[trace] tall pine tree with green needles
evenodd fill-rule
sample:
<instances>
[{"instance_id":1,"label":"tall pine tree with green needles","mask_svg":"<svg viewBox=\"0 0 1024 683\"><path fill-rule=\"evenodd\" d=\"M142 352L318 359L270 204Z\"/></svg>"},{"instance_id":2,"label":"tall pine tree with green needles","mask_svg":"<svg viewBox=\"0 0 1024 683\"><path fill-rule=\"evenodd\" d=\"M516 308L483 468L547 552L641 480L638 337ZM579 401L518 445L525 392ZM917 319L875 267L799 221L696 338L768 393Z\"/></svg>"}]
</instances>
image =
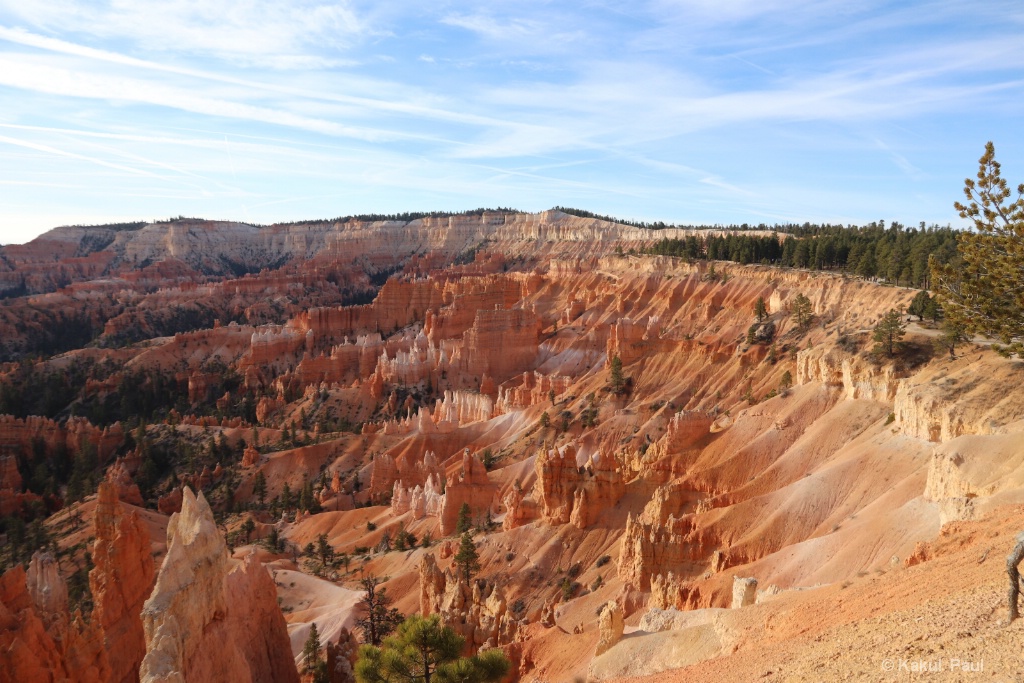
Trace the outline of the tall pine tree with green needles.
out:
<instances>
[{"instance_id":1,"label":"tall pine tree with green needles","mask_svg":"<svg viewBox=\"0 0 1024 683\"><path fill-rule=\"evenodd\" d=\"M311 625L309 634L303 648L303 666L305 671L312 671L320 660L320 654L322 649L317 626L314 621Z\"/></svg>"},{"instance_id":2,"label":"tall pine tree with green needles","mask_svg":"<svg viewBox=\"0 0 1024 683\"><path fill-rule=\"evenodd\" d=\"M961 262L941 265L934 259L930 259L933 288L947 317L963 327L970 334L981 334L999 340L1004 346L995 348L1003 353L1024 357L1024 184L1018 185L1015 199L1005 179L1001 177L1001 165L996 161L993 143L988 142L980 161L976 180L966 178L964 192L968 203L954 203L960 216L973 222L974 230L961 232L957 237L957 251Z\"/></svg>"},{"instance_id":3,"label":"tall pine tree with green needles","mask_svg":"<svg viewBox=\"0 0 1024 683\"><path fill-rule=\"evenodd\" d=\"M462 534L459 549L454 558L454 562L467 585L481 568L479 556L474 543L468 531Z\"/></svg>"},{"instance_id":4,"label":"tall pine tree with green needles","mask_svg":"<svg viewBox=\"0 0 1024 683\"><path fill-rule=\"evenodd\" d=\"M404 621L394 635L385 639L381 647L365 645L360 648L355 672L357 683L499 683L509 671L510 663L502 651L496 648L483 651L472 657L460 658L465 640L452 629L442 624L437 614L424 617L414 614Z\"/></svg>"},{"instance_id":5,"label":"tall pine tree with green needles","mask_svg":"<svg viewBox=\"0 0 1024 683\"><path fill-rule=\"evenodd\" d=\"M932 299L929 295L927 291L921 290L913 299L907 310L908 314L913 315L918 317L919 321L923 320L928 311L932 303Z\"/></svg>"},{"instance_id":6,"label":"tall pine tree with green needles","mask_svg":"<svg viewBox=\"0 0 1024 683\"><path fill-rule=\"evenodd\" d=\"M905 333L905 327L903 323L901 312L892 308L873 329L873 339L877 344L876 349L885 352L892 358L898 348Z\"/></svg>"},{"instance_id":7,"label":"tall pine tree with green needles","mask_svg":"<svg viewBox=\"0 0 1024 683\"><path fill-rule=\"evenodd\" d=\"M458 513L456 529L456 534L462 534L468 531L472 527L471 514L471 510L468 503L464 502L461 506Z\"/></svg>"},{"instance_id":8,"label":"tall pine tree with green needles","mask_svg":"<svg viewBox=\"0 0 1024 683\"><path fill-rule=\"evenodd\" d=\"M610 365L610 383L612 390L615 394L622 394L625 385L625 382L622 370L622 361L617 355L612 358Z\"/></svg>"},{"instance_id":9,"label":"tall pine tree with green needles","mask_svg":"<svg viewBox=\"0 0 1024 683\"><path fill-rule=\"evenodd\" d=\"M803 293L798 293L794 298L791 307L791 312L800 330L806 330L809 326L813 316L813 307L809 299Z\"/></svg>"},{"instance_id":10,"label":"tall pine tree with green needles","mask_svg":"<svg viewBox=\"0 0 1024 683\"><path fill-rule=\"evenodd\" d=\"M257 473L254 479L253 486L253 494L257 499L261 508L265 507L266 489L266 479L264 474L261 469Z\"/></svg>"},{"instance_id":11,"label":"tall pine tree with green needles","mask_svg":"<svg viewBox=\"0 0 1024 683\"><path fill-rule=\"evenodd\" d=\"M763 296L759 296L754 305L754 312L758 322L762 322L767 316L767 307Z\"/></svg>"},{"instance_id":12,"label":"tall pine tree with green needles","mask_svg":"<svg viewBox=\"0 0 1024 683\"><path fill-rule=\"evenodd\" d=\"M334 549L329 542L326 533L322 533L317 538L316 553L320 560L322 565L326 565L333 560L335 552Z\"/></svg>"},{"instance_id":13,"label":"tall pine tree with green needles","mask_svg":"<svg viewBox=\"0 0 1024 683\"><path fill-rule=\"evenodd\" d=\"M293 498L291 489L288 483L285 482L282 489L281 496L281 501L282 507L287 513L293 506Z\"/></svg>"}]
</instances>

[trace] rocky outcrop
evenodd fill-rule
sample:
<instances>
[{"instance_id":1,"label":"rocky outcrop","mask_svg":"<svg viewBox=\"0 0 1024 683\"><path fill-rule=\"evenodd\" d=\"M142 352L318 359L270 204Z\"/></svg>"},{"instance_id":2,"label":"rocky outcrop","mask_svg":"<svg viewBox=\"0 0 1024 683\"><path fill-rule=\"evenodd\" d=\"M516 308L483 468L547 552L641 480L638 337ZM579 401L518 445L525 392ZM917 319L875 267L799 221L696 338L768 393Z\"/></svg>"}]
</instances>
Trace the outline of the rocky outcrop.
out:
<instances>
[{"instance_id":1,"label":"rocky outcrop","mask_svg":"<svg viewBox=\"0 0 1024 683\"><path fill-rule=\"evenodd\" d=\"M396 483L400 484L403 489L411 490L417 486L425 487L428 481L432 479L436 488L443 479L443 472L437 456L433 451L427 450L420 458L407 453L396 458L387 452L374 458L370 481L370 496L380 497L389 492L393 492ZM429 417L425 417L429 423Z\"/></svg>"},{"instance_id":2,"label":"rocky outcrop","mask_svg":"<svg viewBox=\"0 0 1024 683\"><path fill-rule=\"evenodd\" d=\"M260 454L259 450L250 444L244 449L240 467L247 468L256 466L259 462Z\"/></svg>"},{"instance_id":3,"label":"rocky outcrop","mask_svg":"<svg viewBox=\"0 0 1024 683\"><path fill-rule=\"evenodd\" d=\"M945 443L964 435L988 435L1005 433L1010 425L1024 418L1024 388L1012 361L992 356L981 356L976 362L963 359L904 380L897 390L893 410L896 423L904 434L936 443Z\"/></svg>"},{"instance_id":4,"label":"rocky outcrop","mask_svg":"<svg viewBox=\"0 0 1024 683\"><path fill-rule=\"evenodd\" d=\"M126 463L123 459L118 459L107 469L105 480L115 491L118 499L128 504L140 507L144 504L138 485L133 480Z\"/></svg>"},{"instance_id":5,"label":"rocky outcrop","mask_svg":"<svg viewBox=\"0 0 1024 683\"><path fill-rule=\"evenodd\" d=\"M30 564L28 573L19 565L0 576L0 679L7 681L66 681L70 683L105 683L111 679L102 628L96 620L86 623L79 612L70 616L66 610L67 590L52 557L38 552Z\"/></svg>"},{"instance_id":6,"label":"rocky outcrop","mask_svg":"<svg viewBox=\"0 0 1024 683\"><path fill-rule=\"evenodd\" d=\"M625 493L625 484L619 463L609 454L595 453L582 468L577 466L577 450L570 444L560 449L549 449L545 447L537 457L535 468L538 476L533 495L539 502L543 519L550 524L571 523L578 528L583 529L593 524L599 514L619 501Z\"/></svg>"},{"instance_id":7,"label":"rocky outcrop","mask_svg":"<svg viewBox=\"0 0 1024 683\"><path fill-rule=\"evenodd\" d=\"M72 417L62 423L42 417L32 416L22 419L7 415L0 415L0 453L33 453L35 444L41 444L47 452L54 453L63 450L72 453L79 453L86 443L95 448L99 463L106 463L124 442L125 436L122 426L118 423L104 428L93 426L86 418Z\"/></svg>"},{"instance_id":8,"label":"rocky outcrop","mask_svg":"<svg viewBox=\"0 0 1024 683\"><path fill-rule=\"evenodd\" d=\"M118 487L108 482L102 482L99 487L94 517L93 569L89 573L90 587L94 601L93 619L102 626L111 667L111 683L127 683L138 680L140 665L145 654L145 639L140 615L143 605L153 586L154 569L148 529L135 511L126 512L120 503Z\"/></svg>"},{"instance_id":9,"label":"rocky outcrop","mask_svg":"<svg viewBox=\"0 0 1024 683\"><path fill-rule=\"evenodd\" d=\"M691 587L682 577L678 577L671 570L666 574L659 573L650 578L650 594L649 605L656 609L673 609L687 605L690 597Z\"/></svg>"},{"instance_id":10,"label":"rocky outcrop","mask_svg":"<svg viewBox=\"0 0 1024 683\"><path fill-rule=\"evenodd\" d=\"M644 522L660 525L665 525L670 517L679 517L684 512L692 512L689 508L694 498L694 493L689 488L686 482L677 482L661 485L656 489L644 508L641 518Z\"/></svg>"},{"instance_id":11,"label":"rocky outcrop","mask_svg":"<svg viewBox=\"0 0 1024 683\"><path fill-rule=\"evenodd\" d=\"M550 401L553 391L556 400L568 390L573 381L571 377L556 375L545 375L535 371L527 371L522 374L521 378L514 378L502 384L499 388L495 408L498 413L506 413L513 410L526 408Z\"/></svg>"},{"instance_id":12,"label":"rocky outcrop","mask_svg":"<svg viewBox=\"0 0 1024 683\"><path fill-rule=\"evenodd\" d=\"M349 629L342 627L339 632L337 639L326 644L325 649L329 683L355 683L355 665L358 658L359 643L357 637Z\"/></svg>"},{"instance_id":13,"label":"rocky outcrop","mask_svg":"<svg viewBox=\"0 0 1024 683\"><path fill-rule=\"evenodd\" d=\"M797 355L797 370L796 383L800 385L812 382L820 382L828 386L841 387L845 398L871 400L892 405L895 400L902 375L893 365L876 365L859 357L851 356L840 351L823 346L800 351Z\"/></svg>"},{"instance_id":14,"label":"rocky outcrop","mask_svg":"<svg viewBox=\"0 0 1024 683\"><path fill-rule=\"evenodd\" d=\"M674 414L668 422L665 434L651 445L643 455L627 463L628 467L649 481L664 483L673 477L684 473L691 456L702 448L711 436L716 416L704 410L681 410Z\"/></svg>"},{"instance_id":15,"label":"rocky outcrop","mask_svg":"<svg viewBox=\"0 0 1024 683\"><path fill-rule=\"evenodd\" d=\"M456 531L459 512L463 505L468 505L472 520L491 514L498 488L488 478L486 469L477 457L470 454L468 447L463 454L461 471L448 478L440 509L440 534L447 537Z\"/></svg>"},{"instance_id":16,"label":"rocky outcrop","mask_svg":"<svg viewBox=\"0 0 1024 683\"><path fill-rule=\"evenodd\" d=\"M621 606L615 601L608 601L601 610L599 618L599 639L594 656L599 656L608 650L620 640L624 631L624 618Z\"/></svg>"},{"instance_id":17,"label":"rocky outcrop","mask_svg":"<svg viewBox=\"0 0 1024 683\"><path fill-rule=\"evenodd\" d=\"M166 515L171 515L180 511L182 506L183 498L183 491L182 487L176 487L166 494L158 498L157 505L159 511Z\"/></svg>"},{"instance_id":18,"label":"rocky outcrop","mask_svg":"<svg viewBox=\"0 0 1024 683\"><path fill-rule=\"evenodd\" d=\"M940 501L962 497L975 497L989 492L979 490L962 471L962 466L965 461L964 457L960 452L953 450L935 449L930 460L924 495L927 500Z\"/></svg>"},{"instance_id":19,"label":"rocky outcrop","mask_svg":"<svg viewBox=\"0 0 1024 683\"><path fill-rule=\"evenodd\" d=\"M227 575L227 623L225 629L239 649L243 660L247 663L253 683L272 683L297 681L297 674L291 652L287 626L277 600L276 586L270 574L259 560L256 551L250 551L240 565Z\"/></svg>"},{"instance_id":20,"label":"rocky outcrop","mask_svg":"<svg viewBox=\"0 0 1024 683\"><path fill-rule=\"evenodd\" d=\"M99 488L94 518L95 541L92 551L94 567L88 575L95 608L87 625L79 613L68 614L68 593L56 562L48 553L36 553L26 573L17 568L0 579L2 599L9 618L4 625L6 635L0 635L0 646L11 658L3 669L15 676L12 680L56 680L125 683L136 681L145 650L140 610L152 585L153 568L148 531L135 512L125 513L118 501L116 487L104 481ZM47 675L32 673L40 667L47 671ZM30 604L21 596L22 591L30 600Z\"/></svg>"},{"instance_id":21,"label":"rocky outcrop","mask_svg":"<svg viewBox=\"0 0 1024 683\"><path fill-rule=\"evenodd\" d=\"M214 521L212 511L201 493L196 497L189 488L184 488L181 512L173 515L168 524L167 552L152 594L145 603L142 613L146 644L146 653L139 676L144 683L230 680L247 682L298 681L282 616L276 602L276 593L267 573L253 556L248 557L242 567L229 575L229 560L225 543Z\"/></svg>"},{"instance_id":22,"label":"rocky outcrop","mask_svg":"<svg viewBox=\"0 0 1024 683\"><path fill-rule=\"evenodd\" d=\"M664 525L645 522L629 513L622 539L618 567L618 576L625 582L645 591L650 590L652 577L661 574L668 575L670 571L681 568L688 559L686 548L687 538L675 529L676 523L671 516Z\"/></svg>"},{"instance_id":23,"label":"rocky outcrop","mask_svg":"<svg viewBox=\"0 0 1024 683\"><path fill-rule=\"evenodd\" d=\"M17 458L13 455L0 456L0 489L14 493L22 491L23 481L17 465Z\"/></svg>"},{"instance_id":24,"label":"rocky outcrop","mask_svg":"<svg viewBox=\"0 0 1024 683\"><path fill-rule=\"evenodd\" d=\"M621 318L611 325L610 333L607 343L607 358L610 364L611 358L618 357L625 366L641 357L650 346L649 342L658 338L661 332L660 319L656 316L645 320L635 321L628 318Z\"/></svg>"},{"instance_id":25,"label":"rocky outcrop","mask_svg":"<svg viewBox=\"0 0 1024 683\"><path fill-rule=\"evenodd\" d=\"M619 463L610 453L596 452L583 468L582 481L575 491L570 523L579 529L584 529L594 524L601 513L615 506L625 493L625 484Z\"/></svg>"},{"instance_id":26,"label":"rocky outcrop","mask_svg":"<svg viewBox=\"0 0 1024 683\"><path fill-rule=\"evenodd\" d=\"M50 552L36 551L33 555L26 576L26 583L28 591L37 610L43 618L45 622L50 623L66 615L68 604L68 596L67 587L62 577L56 560Z\"/></svg>"},{"instance_id":27,"label":"rocky outcrop","mask_svg":"<svg viewBox=\"0 0 1024 683\"><path fill-rule=\"evenodd\" d=\"M440 494L439 485L431 474L423 486L417 485L411 489L403 487L399 481L395 482L392 496L391 505L392 514L398 516L411 511L414 519L422 519L427 516L434 517L439 517L445 500L445 494Z\"/></svg>"},{"instance_id":28,"label":"rocky outcrop","mask_svg":"<svg viewBox=\"0 0 1024 683\"><path fill-rule=\"evenodd\" d=\"M580 469L577 464L575 447L570 444L560 448L549 449L545 446L537 456L535 466L537 477L534 493L539 502L543 520L549 524L564 524L570 521L574 504L576 499L575 494L581 479Z\"/></svg>"},{"instance_id":29,"label":"rocky outcrop","mask_svg":"<svg viewBox=\"0 0 1024 683\"><path fill-rule=\"evenodd\" d=\"M517 528L537 518L539 513L535 502L532 497L527 497L517 480L506 492L502 500L505 507L505 516L502 523L503 529L507 531Z\"/></svg>"},{"instance_id":30,"label":"rocky outcrop","mask_svg":"<svg viewBox=\"0 0 1024 683\"><path fill-rule=\"evenodd\" d=\"M492 417L494 409L494 401L484 393L476 393L461 391L445 391L443 399L438 400L433 416L434 423L451 422L459 425L488 420Z\"/></svg>"},{"instance_id":31,"label":"rocky outcrop","mask_svg":"<svg viewBox=\"0 0 1024 683\"><path fill-rule=\"evenodd\" d=\"M419 564L420 607L422 615L439 614L444 622L466 639L466 645L471 653L480 649L506 646L516 642L519 635L520 624L508 607L503 591L495 583L478 580L467 583L459 576L449 570L443 571L438 567L433 554L425 554Z\"/></svg>"},{"instance_id":32,"label":"rocky outcrop","mask_svg":"<svg viewBox=\"0 0 1024 683\"><path fill-rule=\"evenodd\" d=\"M533 364L539 348L540 321L533 312L522 309L506 310L478 310L472 328L463 335L463 353L452 360L452 365L473 378L488 376L495 382L500 383L522 372Z\"/></svg>"},{"instance_id":33,"label":"rocky outcrop","mask_svg":"<svg viewBox=\"0 0 1024 683\"><path fill-rule=\"evenodd\" d=\"M758 583L757 579L751 577L743 578L734 576L731 607L735 609L755 604L757 595L757 587Z\"/></svg>"}]
</instances>

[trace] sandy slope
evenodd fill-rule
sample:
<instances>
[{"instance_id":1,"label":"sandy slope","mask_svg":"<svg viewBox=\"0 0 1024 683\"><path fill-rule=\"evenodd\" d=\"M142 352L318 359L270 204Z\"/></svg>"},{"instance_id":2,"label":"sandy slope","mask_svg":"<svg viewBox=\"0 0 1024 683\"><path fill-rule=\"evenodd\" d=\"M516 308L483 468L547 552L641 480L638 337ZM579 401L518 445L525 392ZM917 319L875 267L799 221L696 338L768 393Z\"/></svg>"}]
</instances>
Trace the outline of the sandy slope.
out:
<instances>
[{"instance_id":1,"label":"sandy slope","mask_svg":"<svg viewBox=\"0 0 1024 683\"><path fill-rule=\"evenodd\" d=\"M694 681L775 681L784 682L921 680L936 681L1024 681L1024 620L1005 626L1005 556L1024 523L1024 506L1006 506L978 521L950 523L929 547L930 560L909 568L899 564L888 570L866 573L858 578L805 591L789 591L761 604L723 613L719 630L729 636L712 658L685 667L640 678L613 679L618 683L678 683ZM690 639L699 657L709 653L707 629L695 628L670 632L674 639ZM637 643L669 634L627 637L604 657L633 657L643 651ZM983 671L963 670L972 667Z\"/></svg>"}]
</instances>

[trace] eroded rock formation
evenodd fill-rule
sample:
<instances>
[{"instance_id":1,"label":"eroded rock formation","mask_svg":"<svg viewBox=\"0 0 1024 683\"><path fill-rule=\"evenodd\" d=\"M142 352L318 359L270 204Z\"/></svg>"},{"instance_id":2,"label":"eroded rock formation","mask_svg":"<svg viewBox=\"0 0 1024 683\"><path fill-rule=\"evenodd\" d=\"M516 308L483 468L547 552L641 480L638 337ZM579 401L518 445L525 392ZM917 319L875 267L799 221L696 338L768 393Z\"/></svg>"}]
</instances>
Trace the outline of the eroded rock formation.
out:
<instances>
[{"instance_id":1,"label":"eroded rock formation","mask_svg":"<svg viewBox=\"0 0 1024 683\"><path fill-rule=\"evenodd\" d=\"M625 493L625 483L619 464L612 455L596 452L583 467L577 466L577 452L574 445L569 444L559 449L542 449L536 460L537 483L534 490L534 496L539 502L543 519L550 524L571 523L579 529L583 529L593 524L601 512L616 504ZM521 503L513 500L518 515Z\"/></svg>"},{"instance_id":2,"label":"eroded rock formation","mask_svg":"<svg viewBox=\"0 0 1024 683\"><path fill-rule=\"evenodd\" d=\"M45 553L36 553L27 572L19 565L0 576L0 672L9 681L44 681L57 680L78 683L105 683L110 680L110 669L101 626L96 620L86 622L80 613L70 615L67 611L67 590L52 557Z\"/></svg>"},{"instance_id":3,"label":"eroded rock formation","mask_svg":"<svg viewBox=\"0 0 1024 683\"><path fill-rule=\"evenodd\" d=\"M624 629L624 620L622 608L616 601L610 601L602 607L599 619L599 632L600 636L594 656L599 656L608 650L621 639Z\"/></svg>"},{"instance_id":4,"label":"eroded rock formation","mask_svg":"<svg viewBox=\"0 0 1024 683\"><path fill-rule=\"evenodd\" d=\"M447 570L443 571L439 568L433 555L425 554L419 565L420 605L422 615L439 614L443 621L466 639L467 647L472 653L482 648L490 648L510 645L516 642L519 632L520 622L510 611L502 590L493 583L484 581L465 582L462 577Z\"/></svg>"},{"instance_id":5,"label":"eroded rock formation","mask_svg":"<svg viewBox=\"0 0 1024 683\"><path fill-rule=\"evenodd\" d=\"M255 556L250 555L241 567L231 571L225 543L214 521L212 512L201 492L198 497L185 487L180 512L174 514L168 524L167 552L151 596L146 600L142 613L146 644L146 653L139 676L144 683L225 680L262 682L298 680L282 615L278 606L273 583Z\"/></svg>"},{"instance_id":6,"label":"eroded rock formation","mask_svg":"<svg viewBox=\"0 0 1024 683\"><path fill-rule=\"evenodd\" d=\"M455 532L460 511L463 505L468 505L471 518L489 517L497 492L497 486L491 482L481 461L466 449L463 454L461 471L450 476L447 482L440 508L440 533L446 536Z\"/></svg>"},{"instance_id":7,"label":"eroded rock formation","mask_svg":"<svg viewBox=\"0 0 1024 683\"><path fill-rule=\"evenodd\" d=\"M145 653L145 642L141 618L142 607L153 586L154 576L154 564L151 552L149 532L134 510L127 513L119 501L119 487L104 481L99 487L94 518L93 568L89 575L90 587L94 601L93 619L99 623L103 630L111 668L111 682L116 683L127 683L138 680L139 668Z\"/></svg>"}]
</instances>

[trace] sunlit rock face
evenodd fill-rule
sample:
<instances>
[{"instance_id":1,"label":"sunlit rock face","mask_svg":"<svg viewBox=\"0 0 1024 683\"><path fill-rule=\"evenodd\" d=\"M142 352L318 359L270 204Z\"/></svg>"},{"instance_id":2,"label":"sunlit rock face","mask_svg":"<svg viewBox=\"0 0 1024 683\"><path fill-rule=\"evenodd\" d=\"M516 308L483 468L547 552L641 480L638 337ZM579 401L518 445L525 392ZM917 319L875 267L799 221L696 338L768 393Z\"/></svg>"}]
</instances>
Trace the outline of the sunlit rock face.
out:
<instances>
[{"instance_id":1,"label":"sunlit rock face","mask_svg":"<svg viewBox=\"0 0 1024 683\"><path fill-rule=\"evenodd\" d=\"M142 611L146 645L146 653L139 676L144 682L227 680L271 682L298 680L282 615L276 601L275 587L266 571L253 555L232 571L223 538L214 521L212 511L202 494L195 496L190 489L184 488L181 512L173 514L168 525L167 554L157 576L156 584Z\"/></svg>"}]
</instances>

